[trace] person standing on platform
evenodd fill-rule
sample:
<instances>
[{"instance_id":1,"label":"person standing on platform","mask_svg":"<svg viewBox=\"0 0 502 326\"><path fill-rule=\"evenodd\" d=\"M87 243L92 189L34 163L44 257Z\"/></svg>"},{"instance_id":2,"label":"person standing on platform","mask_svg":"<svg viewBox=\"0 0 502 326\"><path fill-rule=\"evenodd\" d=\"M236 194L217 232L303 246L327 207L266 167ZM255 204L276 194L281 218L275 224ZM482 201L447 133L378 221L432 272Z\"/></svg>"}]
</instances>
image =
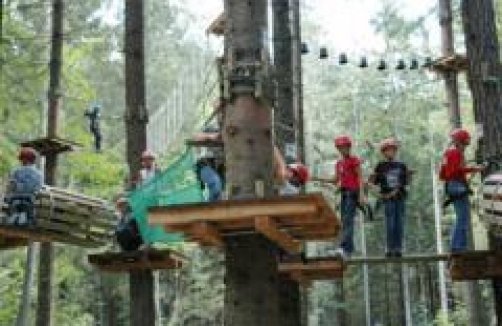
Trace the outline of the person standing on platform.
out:
<instances>
[{"instance_id":1,"label":"person standing on platform","mask_svg":"<svg viewBox=\"0 0 502 326\"><path fill-rule=\"evenodd\" d=\"M387 250L386 257L402 257L404 227L405 209L405 204L407 192L406 187L409 183L410 172L404 163L396 159L396 155L400 144L393 138L389 138L383 140L380 144L380 150L385 159L378 163L369 179L369 184L378 186L380 191L380 199L382 200L385 211L386 235Z\"/></svg>"},{"instance_id":2,"label":"person standing on platform","mask_svg":"<svg viewBox=\"0 0 502 326\"><path fill-rule=\"evenodd\" d=\"M343 258L350 257L353 253L355 248L354 243L354 236L355 218L358 206L366 201L363 192L364 181L362 177L361 160L358 156L352 154L352 142L351 138L345 135L341 135L334 139L335 145L342 157L335 163L335 178L333 183L338 186L341 192L341 199L340 206L343 230L342 237L342 241L336 254Z\"/></svg>"},{"instance_id":3,"label":"person standing on platform","mask_svg":"<svg viewBox=\"0 0 502 326\"><path fill-rule=\"evenodd\" d=\"M116 202L116 215L118 220L117 225L115 229L115 237L122 251L127 252L136 251L142 246L143 242L139 229L138 225L135 219L134 219L132 211L127 199L124 197L119 197Z\"/></svg>"},{"instance_id":4,"label":"person standing on platform","mask_svg":"<svg viewBox=\"0 0 502 326\"><path fill-rule=\"evenodd\" d=\"M35 225L34 204L36 192L42 188L43 182L43 178L41 173L35 165L37 157L37 153L32 147L22 147L17 155L21 165L13 170L10 175L6 196L6 201L8 205L8 223L15 225L26 225L31 226Z\"/></svg>"},{"instance_id":5,"label":"person standing on platform","mask_svg":"<svg viewBox=\"0 0 502 326\"><path fill-rule=\"evenodd\" d=\"M207 201L211 202L223 199L222 198L223 192L223 180L222 176L218 173L218 169L216 161L216 157L214 153L211 149L204 148L202 153L200 157L197 161L195 167L197 177L201 184L201 188L207 190Z\"/></svg>"},{"instance_id":6,"label":"person standing on platform","mask_svg":"<svg viewBox=\"0 0 502 326\"><path fill-rule=\"evenodd\" d=\"M470 203L469 198L470 190L466 175L473 173L480 172L484 169L479 166L470 166L466 165L464 155L465 149L469 146L471 137L468 131L461 128L456 128L450 134L452 145L443 153L443 157L439 173L440 180L444 181L445 187L445 192L448 197L448 202L452 203L455 211L456 219L451 235L451 252L466 251L468 244L468 231L470 215Z\"/></svg>"}]
</instances>

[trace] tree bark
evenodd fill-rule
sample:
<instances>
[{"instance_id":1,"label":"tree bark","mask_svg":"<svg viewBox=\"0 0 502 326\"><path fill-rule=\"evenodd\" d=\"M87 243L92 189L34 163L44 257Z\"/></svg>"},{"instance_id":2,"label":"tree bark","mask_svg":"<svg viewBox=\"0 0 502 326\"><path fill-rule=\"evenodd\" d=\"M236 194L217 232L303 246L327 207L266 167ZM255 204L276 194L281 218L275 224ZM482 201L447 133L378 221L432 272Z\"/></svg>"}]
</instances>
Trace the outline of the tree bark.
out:
<instances>
[{"instance_id":1,"label":"tree bark","mask_svg":"<svg viewBox=\"0 0 502 326\"><path fill-rule=\"evenodd\" d=\"M226 68L230 85L228 103L226 108L223 137L225 144L226 166L228 194L231 199L269 196L273 194L272 135L270 109L263 98L254 98L257 94L262 96L263 92L257 92L256 83L257 78L265 81L261 76L265 75L266 36L267 0L248 1L232 0L225 0L225 12L227 16L226 37ZM225 239L226 247L225 307L224 318L225 325L253 326L260 325L279 326L278 274L276 246L259 235L240 235ZM241 74L245 69L250 69L251 73Z\"/></svg>"},{"instance_id":2,"label":"tree bark","mask_svg":"<svg viewBox=\"0 0 502 326\"><path fill-rule=\"evenodd\" d=\"M293 80L291 24L289 0L272 0L273 19L274 69L275 78L274 82L276 90L274 118L274 122L275 144L283 154L287 162L295 161L298 159L297 148L295 115L293 99ZM281 322L285 326L301 326L301 296L299 284L295 281L284 275L279 277L279 293Z\"/></svg>"},{"instance_id":3,"label":"tree bark","mask_svg":"<svg viewBox=\"0 0 502 326\"><path fill-rule=\"evenodd\" d=\"M141 167L140 158L147 145L147 133L148 113L146 107L144 57L144 2L136 0L126 0L125 5L125 68L126 90L126 111L125 115L126 129L126 153L130 176L132 180L138 180ZM152 271L142 271L130 273L130 314L131 326L155 326L154 282Z\"/></svg>"},{"instance_id":4,"label":"tree bark","mask_svg":"<svg viewBox=\"0 0 502 326\"><path fill-rule=\"evenodd\" d=\"M502 118L500 114L502 99L500 76L502 76L502 68L500 64L500 52L495 21L494 5L492 0L463 0L462 5L462 14L468 61L468 82L472 93L474 108L474 115L477 128L482 134L478 143L478 157L481 161L495 157L500 161L502 144ZM498 323L502 324L502 279L493 280L495 304ZM490 245L493 250L502 250L502 240L490 232ZM489 173L494 171L485 171Z\"/></svg>"},{"instance_id":5,"label":"tree bark","mask_svg":"<svg viewBox=\"0 0 502 326\"><path fill-rule=\"evenodd\" d=\"M47 131L46 129L47 137L52 138L57 136L60 99L60 91L63 41L62 37L63 33L63 26L64 4L63 0L52 0L52 23L50 59L49 68L48 112ZM42 243L40 246L38 275L39 279L38 292L38 301L36 321L36 326L50 326L52 318L52 282L54 249L52 243ZM49 185L56 185L57 153L48 153L46 157L45 165L44 169L45 183Z\"/></svg>"},{"instance_id":6,"label":"tree bark","mask_svg":"<svg viewBox=\"0 0 502 326\"><path fill-rule=\"evenodd\" d=\"M450 0L439 0L439 10L442 44L442 55L446 57L451 56L455 54L454 42L452 4ZM449 109L450 125L456 128L461 126L462 122L459 103L458 82L458 71L447 71L443 73Z\"/></svg>"},{"instance_id":7,"label":"tree bark","mask_svg":"<svg viewBox=\"0 0 502 326\"><path fill-rule=\"evenodd\" d=\"M443 72L450 122L451 128L458 128L462 126L462 120L459 99L458 72L454 70ZM451 56L455 54L453 26L452 0L439 0L439 11L442 41L442 54L446 57ZM464 296L468 312L470 324L475 325L482 324L483 318L481 318L483 309L482 305L481 286L478 282L473 281L463 283ZM474 232L471 221L469 223L469 247L474 250Z\"/></svg>"},{"instance_id":8,"label":"tree bark","mask_svg":"<svg viewBox=\"0 0 502 326\"><path fill-rule=\"evenodd\" d=\"M29 320L31 301L31 290L33 285L34 273L36 258L36 248L34 243L30 243L27 248L26 257L25 273L24 277L22 294L19 306L19 309L16 321L16 326L28 326L27 321Z\"/></svg>"},{"instance_id":9,"label":"tree bark","mask_svg":"<svg viewBox=\"0 0 502 326\"><path fill-rule=\"evenodd\" d=\"M298 150L298 159L303 162L306 162L305 143L304 118L303 105L303 87L302 76L301 31L301 21L300 0L290 0L291 13L290 11L291 19L292 51L293 79L293 105L295 114L296 128L296 135Z\"/></svg>"}]
</instances>

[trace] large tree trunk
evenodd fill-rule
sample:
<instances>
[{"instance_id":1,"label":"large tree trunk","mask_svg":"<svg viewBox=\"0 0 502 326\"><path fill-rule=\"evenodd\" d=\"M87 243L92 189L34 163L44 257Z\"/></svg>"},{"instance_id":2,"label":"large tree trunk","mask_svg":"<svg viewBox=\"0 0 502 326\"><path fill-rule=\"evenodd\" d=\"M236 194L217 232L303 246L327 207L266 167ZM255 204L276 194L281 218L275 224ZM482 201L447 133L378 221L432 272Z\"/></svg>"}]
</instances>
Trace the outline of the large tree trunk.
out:
<instances>
[{"instance_id":1,"label":"large tree trunk","mask_svg":"<svg viewBox=\"0 0 502 326\"><path fill-rule=\"evenodd\" d=\"M59 108L62 58L63 34L63 25L64 5L63 0L53 0L52 5L52 29L49 74L48 107L47 137L57 137ZM40 248L38 278L39 276L38 297L38 301L36 321L36 326L50 326L52 317L52 282L54 250L52 243L41 243ZM46 155L44 177L45 175L45 183L49 185L56 185L57 153L50 153Z\"/></svg>"},{"instance_id":2,"label":"large tree trunk","mask_svg":"<svg viewBox=\"0 0 502 326\"><path fill-rule=\"evenodd\" d=\"M296 134L298 150L298 157L302 162L306 162L305 143L304 117L303 106L303 90L302 75L301 30L300 0L290 0L291 14L291 26L292 46L292 50L293 98L293 104L296 124Z\"/></svg>"},{"instance_id":3,"label":"large tree trunk","mask_svg":"<svg viewBox=\"0 0 502 326\"><path fill-rule=\"evenodd\" d=\"M229 100L226 110L223 136L225 144L228 194L230 198L249 198L273 195L272 137L270 109L261 98L257 99L255 95L263 94L260 89L255 87L256 78L266 72L255 64L260 63L266 66L265 57L267 0L244 1L238 0L225 0L225 11L227 16L226 37L226 58L229 86L228 92ZM279 318L277 251L275 245L259 235L241 235L226 239L225 315L224 320L226 325L253 326L260 325L279 326Z\"/></svg>"},{"instance_id":4,"label":"large tree trunk","mask_svg":"<svg viewBox=\"0 0 502 326\"><path fill-rule=\"evenodd\" d=\"M295 113L293 103L293 84L291 28L290 11L289 0L272 0L273 18L274 61L275 85L276 86L274 120L275 143L283 154L288 162L298 160L296 138L296 132ZM281 321L284 326L301 326L301 300L300 287L298 283L284 275L279 277L279 293Z\"/></svg>"},{"instance_id":5,"label":"large tree trunk","mask_svg":"<svg viewBox=\"0 0 502 326\"><path fill-rule=\"evenodd\" d=\"M459 99L458 72L454 70L443 72L443 76L445 83L445 87L449 112L450 124L452 128L457 128L462 126L462 122ZM451 56L455 54L453 26L452 0L439 0L440 19L442 42L442 54L446 57ZM482 313L483 309L482 306L481 285L477 281L463 283L464 296L468 311L470 324L475 325L479 325L483 323ZM471 221L469 224L469 245L473 250L474 246L474 232Z\"/></svg>"},{"instance_id":6,"label":"large tree trunk","mask_svg":"<svg viewBox=\"0 0 502 326\"><path fill-rule=\"evenodd\" d=\"M132 179L137 180L141 169L140 158L147 145L147 135L146 128L148 121L148 113L146 107L144 61L144 2L136 0L126 0L125 7L125 51L126 107L125 120L126 124L127 160L129 167L129 172ZM154 286L152 271L142 271L130 273L130 312L131 326L155 326Z\"/></svg>"},{"instance_id":7,"label":"large tree trunk","mask_svg":"<svg viewBox=\"0 0 502 326\"><path fill-rule=\"evenodd\" d=\"M468 60L469 64L468 71L468 80L473 99L475 120L478 128L483 133L478 145L478 156L480 160L496 157L500 160L502 149L502 116L500 112L502 103L500 81L502 74L502 68L500 64L500 52L495 21L494 5L492 0L464 0L462 4L462 13ZM502 324L502 279L494 280L493 285L496 303L496 311L499 324ZM502 250L502 239L490 233L490 244L493 250Z\"/></svg>"}]
</instances>

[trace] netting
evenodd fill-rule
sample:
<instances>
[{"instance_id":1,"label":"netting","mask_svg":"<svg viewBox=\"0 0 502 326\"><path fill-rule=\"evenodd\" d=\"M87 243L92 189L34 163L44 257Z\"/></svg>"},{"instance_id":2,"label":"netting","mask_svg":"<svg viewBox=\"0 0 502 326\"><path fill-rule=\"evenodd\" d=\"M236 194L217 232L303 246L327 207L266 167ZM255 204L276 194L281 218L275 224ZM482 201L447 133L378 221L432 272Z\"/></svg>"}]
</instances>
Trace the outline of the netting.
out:
<instances>
[{"instance_id":1,"label":"netting","mask_svg":"<svg viewBox=\"0 0 502 326\"><path fill-rule=\"evenodd\" d=\"M201 202L203 197L199 182L197 180L194 171L194 156L191 150L187 149L184 153L171 164L161 173L153 179L148 182L128 195L129 202L133 211L135 219L137 220L143 240L147 243L161 242L163 243L181 241L183 240L180 234L166 233L163 228L158 226L154 227L149 225L147 219L147 211L149 207L158 206L165 206L175 204Z\"/></svg>"}]
</instances>

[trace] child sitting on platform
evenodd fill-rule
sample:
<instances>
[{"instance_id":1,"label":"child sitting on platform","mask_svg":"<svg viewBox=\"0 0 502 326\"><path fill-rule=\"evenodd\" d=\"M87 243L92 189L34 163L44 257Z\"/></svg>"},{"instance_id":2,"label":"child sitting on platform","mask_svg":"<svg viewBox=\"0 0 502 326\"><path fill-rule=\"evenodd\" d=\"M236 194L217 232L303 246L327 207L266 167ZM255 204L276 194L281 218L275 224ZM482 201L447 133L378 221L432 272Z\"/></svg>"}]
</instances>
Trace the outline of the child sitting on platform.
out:
<instances>
[{"instance_id":1,"label":"child sitting on platform","mask_svg":"<svg viewBox=\"0 0 502 326\"><path fill-rule=\"evenodd\" d=\"M121 249L126 252L138 250L143 243L136 220L133 218L133 214L126 198L124 197L119 197L116 202L116 214L118 219L118 223L115 230L115 236L118 243Z\"/></svg>"},{"instance_id":2,"label":"child sitting on platform","mask_svg":"<svg viewBox=\"0 0 502 326\"><path fill-rule=\"evenodd\" d=\"M43 184L42 175L35 165L37 153L32 147L24 147L20 149L18 156L21 165L13 170L10 175L6 196L6 201L8 205L8 224L17 225L26 225L31 226L35 225L34 206L35 196L36 192L40 190Z\"/></svg>"},{"instance_id":3,"label":"child sitting on platform","mask_svg":"<svg viewBox=\"0 0 502 326\"><path fill-rule=\"evenodd\" d=\"M145 184L156 176L160 171L156 164L156 157L154 153L146 149L141 156L141 165L142 167L139 173L139 185Z\"/></svg>"},{"instance_id":4,"label":"child sitting on platform","mask_svg":"<svg viewBox=\"0 0 502 326\"><path fill-rule=\"evenodd\" d=\"M380 145L380 150L385 159L378 163L369 179L369 184L380 187L380 197L383 203L385 209L387 244L387 248L386 257L402 257L402 247L404 227L405 204L406 196L406 187L409 183L410 172L405 164L395 159L399 145L397 141L391 137L382 141Z\"/></svg>"}]
</instances>

